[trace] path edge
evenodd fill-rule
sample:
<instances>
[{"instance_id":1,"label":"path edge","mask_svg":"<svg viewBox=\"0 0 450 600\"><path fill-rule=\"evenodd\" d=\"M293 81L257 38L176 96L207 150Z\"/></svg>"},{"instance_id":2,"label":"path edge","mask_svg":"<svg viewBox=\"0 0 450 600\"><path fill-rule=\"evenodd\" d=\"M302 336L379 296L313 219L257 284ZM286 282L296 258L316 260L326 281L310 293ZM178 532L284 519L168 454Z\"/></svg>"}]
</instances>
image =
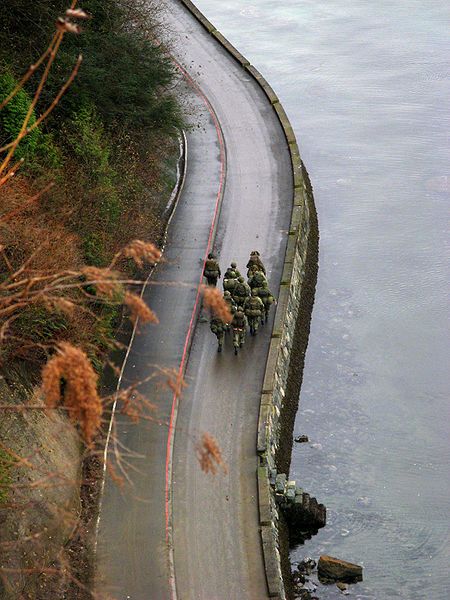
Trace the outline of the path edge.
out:
<instances>
[{"instance_id":1,"label":"path edge","mask_svg":"<svg viewBox=\"0 0 450 600\"><path fill-rule=\"evenodd\" d=\"M97 553L98 537L101 518L101 512L106 481L107 461L108 450L114 422L118 396L122 382L124 372L139 324L139 317L137 317L132 329L127 345L127 349L120 368L118 377L114 392L114 399L111 410L102 457L103 464L99 500L99 507L95 526L94 543L94 556ZM163 254L166 245L169 228L180 198L184 185L187 171L188 153L187 139L185 131L181 129L179 137L179 157L177 161L177 178L169 199L163 214L168 218L164 229L160 249ZM139 296L142 299L149 282L157 266L157 263L151 267L145 280L141 287Z\"/></svg>"},{"instance_id":2,"label":"path edge","mask_svg":"<svg viewBox=\"0 0 450 600\"><path fill-rule=\"evenodd\" d=\"M179 0L217 42L239 63L261 88L271 105L283 130L290 155L293 187L292 210L282 274L279 296L264 375L260 401L256 452L258 457L257 479L260 531L268 593L269 597L284 600L291 582L285 586L283 575L290 578L290 571L287 541L279 531L284 528L280 518L276 495L286 499L287 486L275 492L278 465L291 461L281 454L292 453L292 430L297 408L313 305L318 266L318 242L319 238L317 214L310 179L301 158L294 130L276 93L263 76L217 29L190 0ZM289 432L291 439L280 448L280 439ZM296 489L294 482L287 482L291 489Z\"/></svg>"}]
</instances>

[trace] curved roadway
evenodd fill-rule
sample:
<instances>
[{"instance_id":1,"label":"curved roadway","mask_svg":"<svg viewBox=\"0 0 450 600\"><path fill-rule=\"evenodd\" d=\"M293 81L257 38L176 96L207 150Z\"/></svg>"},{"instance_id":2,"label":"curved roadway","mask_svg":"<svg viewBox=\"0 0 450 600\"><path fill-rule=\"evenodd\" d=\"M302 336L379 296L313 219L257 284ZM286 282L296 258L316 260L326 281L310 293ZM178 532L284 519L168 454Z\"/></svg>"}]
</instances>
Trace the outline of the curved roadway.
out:
<instances>
[{"instance_id":1,"label":"curved roadway","mask_svg":"<svg viewBox=\"0 0 450 600\"><path fill-rule=\"evenodd\" d=\"M238 358L233 353L228 339L223 354L217 354L216 343L207 323L200 320L194 331L189 355L190 320L194 326L196 291L218 201L223 200L214 247L223 269L235 259L243 272L251 249L259 249L266 265L271 289L278 291L292 204L292 174L285 138L272 107L256 83L198 23L177 0L169 0L166 20L176 35L174 53L199 86L192 99L198 125L188 133L188 167L185 185L169 231L164 262L156 271L153 282L176 281L191 284L185 287L149 286L145 298L160 317L160 325L145 330L135 339L123 378L129 383L146 377L153 364L176 368L185 360L188 387L180 400L173 444L172 470L167 470L168 427L149 423L131 424L117 420L116 435L126 447L142 456L138 473L133 474L134 494L124 493L107 480L100 516L98 559L99 588L106 589L117 598L138 600L175 598L188 599L219 600L268 598L259 530L256 479L256 434L260 393L270 337L272 321L254 338L249 338ZM208 475L201 471L193 447L204 431L216 436L228 466L228 474ZM173 396L150 381L142 390L157 404L160 420L170 421ZM168 471L172 476L169 480L171 503L166 502L165 484ZM226 150L226 168L221 140L222 134ZM166 509L172 525L167 532ZM174 552L168 552L168 534ZM219 132L211 106L220 124Z\"/></svg>"}]
</instances>

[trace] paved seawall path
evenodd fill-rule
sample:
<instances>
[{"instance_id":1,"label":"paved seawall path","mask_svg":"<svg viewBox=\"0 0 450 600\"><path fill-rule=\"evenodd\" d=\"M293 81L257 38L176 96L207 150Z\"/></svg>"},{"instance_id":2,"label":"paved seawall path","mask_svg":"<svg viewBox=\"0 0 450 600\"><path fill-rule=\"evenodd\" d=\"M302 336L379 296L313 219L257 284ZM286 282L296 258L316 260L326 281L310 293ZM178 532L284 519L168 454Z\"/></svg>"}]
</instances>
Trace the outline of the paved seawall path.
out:
<instances>
[{"instance_id":1,"label":"paved seawall path","mask_svg":"<svg viewBox=\"0 0 450 600\"><path fill-rule=\"evenodd\" d=\"M174 49L176 59L195 80L193 104L199 126L188 133L188 161L185 185L168 233L164 262L155 272L154 281L188 283L187 287L149 286L144 297L159 316L160 325L146 329L134 342L124 375L125 384L146 378L153 364L185 369L189 386L179 403L174 439L166 426L117 422L117 433L122 444L144 457L134 478L134 492L123 494L107 480L100 518L98 568L100 584L118 598L142 599L189 598L211 599L264 598L268 596L259 529L256 440L261 388L271 335L272 319L255 338L249 338L241 355L234 357L229 342L221 356L216 353L216 343L207 323L199 322L194 330L197 290L204 256L220 202L221 208L214 245L224 269L234 259L243 270L251 250L259 249L267 268L270 287L278 294L292 207L293 188L291 164L285 136L270 102L252 77L235 61L177 0L168 1L167 20L179 42ZM209 476L200 470L193 445L204 431L216 436L228 466L228 475ZM149 384L142 390L158 405L158 417L168 423L173 413L173 394Z\"/></svg>"}]
</instances>

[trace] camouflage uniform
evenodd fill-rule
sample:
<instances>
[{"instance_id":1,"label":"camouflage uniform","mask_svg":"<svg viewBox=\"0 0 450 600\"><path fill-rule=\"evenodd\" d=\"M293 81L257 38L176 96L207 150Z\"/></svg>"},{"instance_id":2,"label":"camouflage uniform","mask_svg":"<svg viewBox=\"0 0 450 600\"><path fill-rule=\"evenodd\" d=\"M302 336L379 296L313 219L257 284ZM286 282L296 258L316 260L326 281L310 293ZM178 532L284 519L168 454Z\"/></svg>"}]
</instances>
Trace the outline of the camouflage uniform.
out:
<instances>
[{"instance_id":1,"label":"camouflage uniform","mask_svg":"<svg viewBox=\"0 0 450 600\"><path fill-rule=\"evenodd\" d=\"M218 261L214 257L214 255L210 253L207 260L206 260L204 269L203 274L206 278L209 285L215 287L217 283L217 279L221 277L221 273Z\"/></svg>"},{"instance_id":2,"label":"camouflage uniform","mask_svg":"<svg viewBox=\"0 0 450 600\"><path fill-rule=\"evenodd\" d=\"M246 267L249 271L247 276L250 277L251 275L249 273L255 266L260 267L257 269L261 271L265 274L266 274L266 270L260 258L259 252L257 251L252 251L248 262L246 266Z\"/></svg>"},{"instance_id":3,"label":"camouflage uniform","mask_svg":"<svg viewBox=\"0 0 450 600\"><path fill-rule=\"evenodd\" d=\"M244 302L244 312L247 317L249 323L250 331L250 335L256 335L259 325L261 319L264 313L264 304L260 297L257 295L257 291L255 288L252 292L252 296L248 297Z\"/></svg>"},{"instance_id":4,"label":"camouflage uniform","mask_svg":"<svg viewBox=\"0 0 450 600\"><path fill-rule=\"evenodd\" d=\"M253 270L251 277L248 279L248 283L251 289L258 288L262 287L263 283L267 281L266 277L262 271Z\"/></svg>"},{"instance_id":5,"label":"camouflage uniform","mask_svg":"<svg viewBox=\"0 0 450 600\"><path fill-rule=\"evenodd\" d=\"M258 295L261 299L264 305L265 321L267 322L270 309L271 305L276 301L270 290L266 280L261 287L256 289Z\"/></svg>"},{"instance_id":6,"label":"camouflage uniform","mask_svg":"<svg viewBox=\"0 0 450 600\"><path fill-rule=\"evenodd\" d=\"M249 296L251 292L250 288L247 283L245 283L244 279L241 275L238 279L236 284L231 292L232 297L237 306L242 307L245 300L245 298Z\"/></svg>"},{"instance_id":7,"label":"camouflage uniform","mask_svg":"<svg viewBox=\"0 0 450 600\"><path fill-rule=\"evenodd\" d=\"M237 268L237 264L233 261L228 268L224 276L224 279L235 278L237 278L241 276L241 274Z\"/></svg>"},{"instance_id":8,"label":"camouflage uniform","mask_svg":"<svg viewBox=\"0 0 450 600\"><path fill-rule=\"evenodd\" d=\"M222 320L217 317L213 317L210 322L210 328L212 332L216 335L218 342L218 352L221 352L223 346L226 328L226 324Z\"/></svg>"},{"instance_id":9,"label":"camouflage uniform","mask_svg":"<svg viewBox=\"0 0 450 600\"><path fill-rule=\"evenodd\" d=\"M224 277L223 286L225 291L229 291L232 292L237 282L238 277L235 272L228 269Z\"/></svg>"},{"instance_id":10,"label":"camouflage uniform","mask_svg":"<svg viewBox=\"0 0 450 600\"><path fill-rule=\"evenodd\" d=\"M237 307L229 291L225 291L223 297L224 301L228 304L230 312L233 314L236 311Z\"/></svg>"},{"instance_id":11,"label":"camouflage uniform","mask_svg":"<svg viewBox=\"0 0 450 600\"><path fill-rule=\"evenodd\" d=\"M230 312L232 315L236 312L237 308L237 307L229 291L225 291L223 297L224 300L228 305ZM230 331L230 325L228 322L226 325L226 331Z\"/></svg>"},{"instance_id":12,"label":"camouflage uniform","mask_svg":"<svg viewBox=\"0 0 450 600\"><path fill-rule=\"evenodd\" d=\"M238 353L238 349L242 347L245 341L247 322L246 316L241 310L237 310L234 314L231 326L233 330L233 343L235 355L239 354Z\"/></svg>"}]
</instances>

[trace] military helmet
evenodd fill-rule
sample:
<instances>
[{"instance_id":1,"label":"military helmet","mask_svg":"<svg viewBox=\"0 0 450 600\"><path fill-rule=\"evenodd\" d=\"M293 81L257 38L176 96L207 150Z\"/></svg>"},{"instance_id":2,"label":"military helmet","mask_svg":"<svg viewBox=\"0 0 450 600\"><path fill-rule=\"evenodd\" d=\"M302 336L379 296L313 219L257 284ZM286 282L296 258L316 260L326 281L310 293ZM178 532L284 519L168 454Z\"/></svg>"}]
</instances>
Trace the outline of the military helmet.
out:
<instances>
[{"instance_id":1,"label":"military helmet","mask_svg":"<svg viewBox=\"0 0 450 600\"><path fill-rule=\"evenodd\" d=\"M214 259L214 255L213 253L209 253L208 255L208 259Z\"/></svg>"},{"instance_id":2,"label":"military helmet","mask_svg":"<svg viewBox=\"0 0 450 600\"><path fill-rule=\"evenodd\" d=\"M226 298L231 297L231 295L230 291L226 290L224 293L224 297Z\"/></svg>"},{"instance_id":3,"label":"military helmet","mask_svg":"<svg viewBox=\"0 0 450 600\"><path fill-rule=\"evenodd\" d=\"M242 311L240 307L239 307L235 314L238 317L244 317L244 313Z\"/></svg>"},{"instance_id":4,"label":"military helmet","mask_svg":"<svg viewBox=\"0 0 450 600\"><path fill-rule=\"evenodd\" d=\"M240 283L244 283L244 277L242 276L241 275L238 279L238 280Z\"/></svg>"},{"instance_id":5,"label":"military helmet","mask_svg":"<svg viewBox=\"0 0 450 600\"><path fill-rule=\"evenodd\" d=\"M230 265L232 269L236 269L237 265L237 263L233 261Z\"/></svg>"},{"instance_id":6,"label":"military helmet","mask_svg":"<svg viewBox=\"0 0 450 600\"><path fill-rule=\"evenodd\" d=\"M251 252L251 256L257 255L258 256L261 254L256 250L254 250Z\"/></svg>"},{"instance_id":7,"label":"military helmet","mask_svg":"<svg viewBox=\"0 0 450 600\"><path fill-rule=\"evenodd\" d=\"M253 288L251 294L253 295L251 296L256 296L257 294L257 289L255 288Z\"/></svg>"}]
</instances>

